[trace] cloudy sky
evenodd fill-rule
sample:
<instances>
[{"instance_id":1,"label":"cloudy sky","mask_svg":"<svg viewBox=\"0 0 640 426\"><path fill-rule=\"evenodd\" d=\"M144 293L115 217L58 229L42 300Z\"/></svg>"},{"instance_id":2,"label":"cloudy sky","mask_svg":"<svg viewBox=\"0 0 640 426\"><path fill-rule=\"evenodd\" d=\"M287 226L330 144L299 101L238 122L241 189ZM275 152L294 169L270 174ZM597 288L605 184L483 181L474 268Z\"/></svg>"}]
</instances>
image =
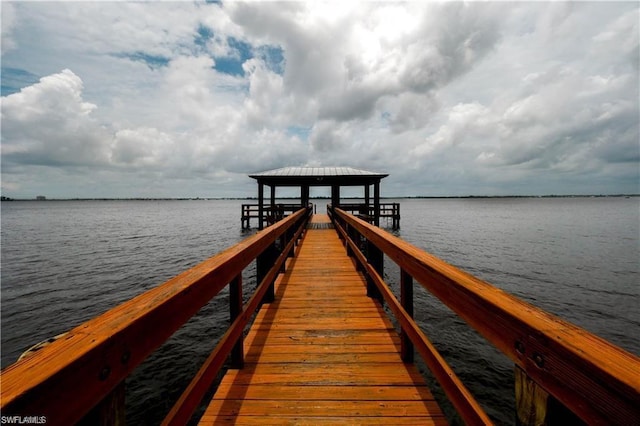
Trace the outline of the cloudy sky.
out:
<instances>
[{"instance_id":1,"label":"cloudy sky","mask_svg":"<svg viewBox=\"0 0 640 426\"><path fill-rule=\"evenodd\" d=\"M347 166L391 174L382 184L383 196L599 194L640 193L639 90L639 7L637 2L544 3L376 2L222 2L2 2L2 195L13 197L219 197L256 195L256 184L246 174L287 166Z\"/></svg>"}]
</instances>

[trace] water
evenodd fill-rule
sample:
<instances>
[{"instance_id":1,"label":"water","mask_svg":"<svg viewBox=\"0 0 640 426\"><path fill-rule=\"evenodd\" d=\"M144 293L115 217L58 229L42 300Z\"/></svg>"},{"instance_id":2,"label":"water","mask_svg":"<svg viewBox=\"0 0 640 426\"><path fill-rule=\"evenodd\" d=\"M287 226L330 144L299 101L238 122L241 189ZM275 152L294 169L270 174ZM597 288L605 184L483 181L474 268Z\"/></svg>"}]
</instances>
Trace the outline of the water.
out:
<instances>
[{"instance_id":1,"label":"water","mask_svg":"<svg viewBox=\"0 0 640 426\"><path fill-rule=\"evenodd\" d=\"M84 201L2 202L2 368L10 364L29 346L73 327L163 282L250 234L240 229L240 201ZM640 198L618 198L496 199L451 199L401 200L401 229L393 233L441 258L529 302L578 325L636 354L640 353L639 257L640 253ZM127 420L129 424L158 424L228 326L228 305L225 293L208 305L127 379ZM417 321L488 412L499 424L513 424L513 364L487 343L433 297L417 287L415 296ZM385 276L396 291L399 274L396 266L386 261ZM253 265L244 272L247 297L256 284ZM321 201L317 211L325 211Z\"/></svg>"},{"instance_id":2,"label":"water","mask_svg":"<svg viewBox=\"0 0 640 426\"><path fill-rule=\"evenodd\" d=\"M68 330L167 280L249 235L240 229L240 204L234 201L195 201L80 201L4 202L2 208L2 368L14 362L21 353L33 344ZM193 376L228 325L228 300L222 295L207 306L181 330L142 365L127 382L127 424L158 424ZM245 280L250 286L253 268L248 268Z\"/></svg>"}]
</instances>

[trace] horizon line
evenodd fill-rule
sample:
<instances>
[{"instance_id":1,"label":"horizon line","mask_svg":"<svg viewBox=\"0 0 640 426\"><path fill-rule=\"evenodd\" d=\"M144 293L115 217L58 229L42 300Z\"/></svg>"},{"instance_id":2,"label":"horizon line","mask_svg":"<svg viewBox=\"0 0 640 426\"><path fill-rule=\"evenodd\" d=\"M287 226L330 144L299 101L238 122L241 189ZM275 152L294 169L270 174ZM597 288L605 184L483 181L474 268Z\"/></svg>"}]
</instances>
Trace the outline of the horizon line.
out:
<instances>
[{"instance_id":1,"label":"horizon line","mask_svg":"<svg viewBox=\"0 0 640 426\"><path fill-rule=\"evenodd\" d=\"M207 200L256 200L259 198L254 196L248 197L80 197L48 198L44 196L37 196L34 198L29 198L1 196L1 201L160 201L164 200L169 201L173 200L177 201L194 200L192 201ZM515 194L509 195L441 195L437 196L423 195L401 196L381 196L380 199L457 199L480 198L600 198L613 197L640 197L640 193L630 194L621 193L619 194L556 194L534 195L519 195ZM330 200L332 197L325 196L309 197L310 200ZM300 199L300 197L276 197L276 199L287 200L291 200ZM345 200L356 199L364 199L364 197L344 197Z\"/></svg>"}]
</instances>

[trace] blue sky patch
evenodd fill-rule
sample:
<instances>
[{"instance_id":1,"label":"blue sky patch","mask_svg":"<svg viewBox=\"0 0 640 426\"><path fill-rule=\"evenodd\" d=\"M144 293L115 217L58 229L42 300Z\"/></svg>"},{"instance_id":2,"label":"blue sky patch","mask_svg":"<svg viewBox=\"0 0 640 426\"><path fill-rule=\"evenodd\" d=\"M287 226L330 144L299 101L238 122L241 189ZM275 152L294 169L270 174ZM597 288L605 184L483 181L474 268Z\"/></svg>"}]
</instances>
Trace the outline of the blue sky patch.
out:
<instances>
[{"instance_id":1,"label":"blue sky patch","mask_svg":"<svg viewBox=\"0 0 640 426\"><path fill-rule=\"evenodd\" d=\"M289 126L286 130L287 135L292 136L296 136L300 138L301 140L305 141L307 140L312 129L311 127L295 126Z\"/></svg>"},{"instance_id":2,"label":"blue sky patch","mask_svg":"<svg viewBox=\"0 0 640 426\"><path fill-rule=\"evenodd\" d=\"M263 46L257 49L259 54L258 56L262 59L270 70L280 75L284 75L285 66L285 62L284 53L283 49L279 46L268 46Z\"/></svg>"},{"instance_id":3,"label":"blue sky patch","mask_svg":"<svg viewBox=\"0 0 640 426\"><path fill-rule=\"evenodd\" d=\"M229 36L227 41L230 47L233 51L232 55L224 57L215 57L215 68L220 72L236 76L244 76L244 72L242 65L245 61L253 57L251 45L247 43Z\"/></svg>"},{"instance_id":4,"label":"blue sky patch","mask_svg":"<svg viewBox=\"0 0 640 426\"><path fill-rule=\"evenodd\" d=\"M207 42L212 39L214 35L213 31L204 25L200 24L197 30L197 35L195 38L194 43L198 46L202 48L206 48Z\"/></svg>"},{"instance_id":5,"label":"blue sky patch","mask_svg":"<svg viewBox=\"0 0 640 426\"><path fill-rule=\"evenodd\" d=\"M170 60L163 56L157 55L153 55L138 51L139 52L128 53L124 53L113 55L120 58L125 58L129 59L133 61L142 62L146 64L151 70L163 67L168 65Z\"/></svg>"},{"instance_id":6,"label":"blue sky patch","mask_svg":"<svg viewBox=\"0 0 640 426\"><path fill-rule=\"evenodd\" d=\"M215 67L219 72L236 76L244 76L244 71L242 67L243 62L236 58L232 57L215 57Z\"/></svg>"},{"instance_id":7,"label":"blue sky patch","mask_svg":"<svg viewBox=\"0 0 640 426\"><path fill-rule=\"evenodd\" d=\"M284 73L285 64L284 53L281 47L277 46L261 46L255 49L249 44L243 41L230 37L227 42L234 53L232 55L224 57L215 57L216 69L220 72L236 76L244 76L244 71L241 65L249 59L256 57L264 61L268 69L280 75Z\"/></svg>"},{"instance_id":8,"label":"blue sky patch","mask_svg":"<svg viewBox=\"0 0 640 426\"><path fill-rule=\"evenodd\" d=\"M212 56L215 62L214 68L219 72L237 77L244 77L245 73L242 64L248 60L255 57L261 59L271 71L283 75L285 62L283 51L281 47L268 45L256 47L240 39L233 37L227 37L226 41L229 48L229 54L222 56ZM199 24L193 41L197 51L204 53L208 52L207 45L216 35L215 31L203 24Z\"/></svg>"},{"instance_id":9,"label":"blue sky patch","mask_svg":"<svg viewBox=\"0 0 640 426\"><path fill-rule=\"evenodd\" d=\"M7 68L3 67L1 70L1 96L7 96L18 92L23 88L34 84L39 81L40 77L25 70L16 68Z\"/></svg>"}]
</instances>

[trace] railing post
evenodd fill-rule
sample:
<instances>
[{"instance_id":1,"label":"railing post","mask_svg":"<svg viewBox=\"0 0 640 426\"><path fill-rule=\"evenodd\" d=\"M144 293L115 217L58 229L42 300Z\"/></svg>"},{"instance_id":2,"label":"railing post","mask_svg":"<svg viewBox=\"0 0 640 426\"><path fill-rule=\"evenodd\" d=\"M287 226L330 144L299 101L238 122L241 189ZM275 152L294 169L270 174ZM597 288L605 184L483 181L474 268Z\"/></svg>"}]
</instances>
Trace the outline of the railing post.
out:
<instances>
[{"instance_id":1,"label":"railing post","mask_svg":"<svg viewBox=\"0 0 640 426\"><path fill-rule=\"evenodd\" d=\"M384 278L384 254L380 249L367 239L366 244L366 254L367 260L380 276ZM367 277L367 296L377 299L382 305L383 301L382 294L370 277Z\"/></svg>"},{"instance_id":2,"label":"railing post","mask_svg":"<svg viewBox=\"0 0 640 426\"><path fill-rule=\"evenodd\" d=\"M279 244L278 250L281 254L283 252L287 244L288 240L288 236L289 230L287 230L278 238ZM284 273L286 269L286 262L283 262L281 266L279 272ZM287 254L287 257L289 257L289 254Z\"/></svg>"},{"instance_id":3,"label":"railing post","mask_svg":"<svg viewBox=\"0 0 640 426\"><path fill-rule=\"evenodd\" d=\"M112 426L125 425L126 420L125 411L125 381L123 380L96 406L76 424L79 426Z\"/></svg>"},{"instance_id":4,"label":"railing post","mask_svg":"<svg viewBox=\"0 0 640 426\"><path fill-rule=\"evenodd\" d=\"M297 221L295 225L290 228L287 232L287 237L285 242L285 246L291 239L295 238L296 234L301 226L303 226L307 220L310 210L307 206L307 210L303 216ZM295 248L299 241L295 241L290 250L287 254L287 257L295 257Z\"/></svg>"},{"instance_id":5,"label":"railing post","mask_svg":"<svg viewBox=\"0 0 640 426\"><path fill-rule=\"evenodd\" d=\"M528 376L526 372L516 365L514 369L515 379L516 415L516 426L523 426L546 425L563 425L567 424L576 425L587 425L583 421L555 398L544 390L544 389Z\"/></svg>"},{"instance_id":6,"label":"railing post","mask_svg":"<svg viewBox=\"0 0 640 426\"><path fill-rule=\"evenodd\" d=\"M400 218L400 204L398 203L393 203L393 214L392 212L393 218L393 229L399 229L400 225L399 226Z\"/></svg>"},{"instance_id":7,"label":"railing post","mask_svg":"<svg viewBox=\"0 0 640 426\"><path fill-rule=\"evenodd\" d=\"M353 235L353 230L351 226L347 223L345 222L343 223L345 234L344 239L344 243L346 248L346 252L349 257L354 257L354 253L351 247L348 242L348 239L354 240ZM356 269L359 269L357 265L359 264L356 261ZM341 234L341 238L342 240L342 236Z\"/></svg>"},{"instance_id":8,"label":"railing post","mask_svg":"<svg viewBox=\"0 0 640 426\"><path fill-rule=\"evenodd\" d=\"M267 247L256 259L256 277L258 285L263 280L275 262L278 256L278 251L274 242ZM275 291L274 282L270 283L262 300L262 303L272 303L275 299Z\"/></svg>"},{"instance_id":9,"label":"railing post","mask_svg":"<svg viewBox=\"0 0 640 426\"><path fill-rule=\"evenodd\" d=\"M242 313L243 307L242 274L238 274L230 283L229 289L230 323L233 323L236 318ZM243 335L241 334L231 351L230 358L230 368L240 369L244 367Z\"/></svg>"},{"instance_id":10,"label":"railing post","mask_svg":"<svg viewBox=\"0 0 640 426\"><path fill-rule=\"evenodd\" d=\"M401 305L412 319L414 312L413 293L413 277L403 269L401 269L401 277L400 281L401 293ZM414 359L414 348L412 343L404 329L401 329L401 355L404 362L409 363L413 363Z\"/></svg>"}]
</instances>

